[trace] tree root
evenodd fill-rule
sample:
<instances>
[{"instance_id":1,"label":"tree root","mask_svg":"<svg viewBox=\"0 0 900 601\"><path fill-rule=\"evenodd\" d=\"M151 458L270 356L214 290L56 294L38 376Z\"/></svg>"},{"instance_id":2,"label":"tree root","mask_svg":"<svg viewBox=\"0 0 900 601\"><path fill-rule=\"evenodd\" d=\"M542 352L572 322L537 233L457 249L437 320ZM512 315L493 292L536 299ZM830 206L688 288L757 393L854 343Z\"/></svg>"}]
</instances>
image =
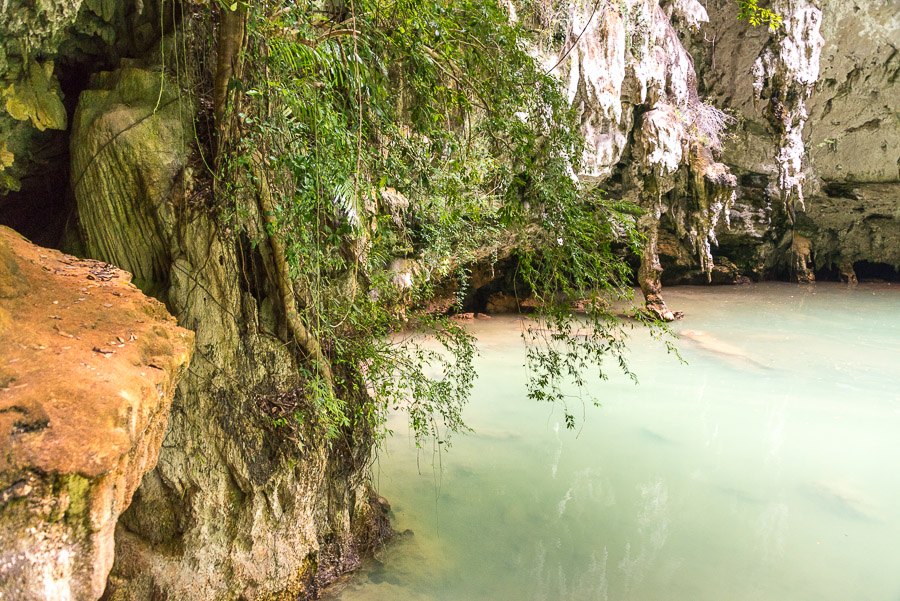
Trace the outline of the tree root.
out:
<instances>
[{"instance_id":1,"label":"tree root","mask_svg":"<svg viewBox=\"0 0 900 601\"><path fill-rule=\"evenodd\" d=\"M280 293L289 329L294 338L308 356L317 374L323 378L331 393L334 389L334 378L330 363L324 353L318 340L305 325L300 316L293 287L284 247L277 235L277 221L268 183L264 176L256 171L255 164L263 159L256 153L251 164L252 176L256 182L257 194L261 211L264 219L268 238L273 254Z\"/></svg>"}]
</instances>

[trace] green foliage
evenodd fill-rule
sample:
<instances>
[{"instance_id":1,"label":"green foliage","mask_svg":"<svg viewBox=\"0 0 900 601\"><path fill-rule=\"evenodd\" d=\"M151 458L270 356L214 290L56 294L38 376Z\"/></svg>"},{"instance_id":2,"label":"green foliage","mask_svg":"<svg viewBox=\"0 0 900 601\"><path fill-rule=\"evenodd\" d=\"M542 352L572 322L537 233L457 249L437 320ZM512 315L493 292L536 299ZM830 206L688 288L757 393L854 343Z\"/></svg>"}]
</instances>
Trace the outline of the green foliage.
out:
<instances>
[{"instance_id":1,"label":"green foliage","mask_svg":"<svg viewBox=\"0 0 900 601\"><path fill-rule=\"evenodd\" d=\"M782 25L782 16L768 9L758 7L758 0L738 0L739 9L738 20L747 20L752 26L767 25L773 31Z\"/></svg>"},{"instance_id":2,"label":"green foliage","mask_svg":"<svg viewBox=\"0 0 900 601\"><path fill-rule=\"evenodd\" d=\"M583 407L586 401L599 405L598 391L589 376L593 370L601 381L608 377L608 361L634 379L626 362L625 329L635 324L621 313L631 302L630 271L622 258L613 252L612 241L625 238L634 249L640 244L632 216L636 208L619 203L607 203L597 194L575 201L576 190L571 190L569 200L558 191L548 195L544 209L545 218L556 238L547 242L539 252L523 254L519 269L527 286L533 291L540 311L522 333L528 346L527 355L529 372L528 393L531 399L556 403L562 410L568 428L575 428L574 400Z\"/></svg>"},{"instance_id":3,"label":"green foliage","mask_svg":"<svg viewBox=\"0 0 900 601\"><path fill-rule=\"evenodd\" d=\"M247 178L237 173L261 174L274 197L276 223L268 233L283 240L305 326L316 336L334 368L336 390L331 394L316 372L306 374L315 417L331 437L343 436L360 423L383 424L387 410L406 410L419 443L432 436L443 444L450 433L466 429L460 415L474 380L474 341L457 323L410 309L427 301L436 283L453 276L466 283L467 265L505 247L517 248L520 281L541 301L537 321L553 329L552 344L540 346L541 336L531 338L532 398L563 402L567 423L575 424L564 392L570 384L586 387L585 369L609 358L627 370L615 303L631 299L627 268L612 247L616 238L637 247L632 207L604 200L598 191L582 190L571 177L583 150L577 124L556 82L527 51L530 34L494 0L358 0L325 14L316 2L302 1L249 4L244 80L231 82L239 92L239 139L222 166L235 223L246 217ZM441 344L439 351L420 337L399 338L392 333L403 319L411 319ZM392 267L399 260L410 260L409 286ZM587 313L577 318L571 301L587 300ZM396 190L409 206L390 206Z\"/></svg>"}]
</instances>

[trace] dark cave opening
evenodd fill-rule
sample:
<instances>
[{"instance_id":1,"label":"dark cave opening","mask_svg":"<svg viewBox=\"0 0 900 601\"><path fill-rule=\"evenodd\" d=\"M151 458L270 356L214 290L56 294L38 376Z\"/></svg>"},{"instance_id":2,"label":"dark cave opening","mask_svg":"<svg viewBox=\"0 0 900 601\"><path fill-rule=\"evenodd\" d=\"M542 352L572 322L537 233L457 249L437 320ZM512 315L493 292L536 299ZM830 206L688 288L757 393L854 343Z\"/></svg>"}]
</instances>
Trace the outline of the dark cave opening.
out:
<instances>
[{"instance_id":1,"label":"dark cave opening","mask_svg":"<svg viewBox=\"0 0 900 601\"><path fill-rule=\"evenodd\" d=\"M36 244L44 247L71 250L73 237L77 237L75 199L70 184L70 142L71 124L80 94L89 84L91 74L100 67L94 62L82 64L61 60L57 72L67 117L67 130L48 130L34 134L34 138L37 143L32 147L26 174L21 180L21 189L0 197L0 224L12 228Z\"/></svg>"},{"instance_id":2,"label":"dark cave opening","mask_svg":"<svg viewBox=\"0 0 900 601\"><path fill-rule=\"evenodd\" d=\"M816 282L837 282L841 281L840 272L836 264L831 264L827 266L816 270L815 269L814 274Z\"/></svg>"},{"instance_id":3,"label":"dark cave opening","mask_svg":"<svg viewBox=\"0 0 900 601\"><path fill-rule=\"evenodd\" d=\"M859 282L895 282L900 281L900 272L892 265L885 263L865 261L860 261L854 262L853 266L858 278Z\"/></svg>"},{"instance_id":4,"label":"dark cave opening","mask_svg":"<svg viewBox=\"0 0 900 601\"><path fill-rule=\"evenodd\" d=\"M859 283L897 282L900 281L900 270L889 264L885 263L862 260L852 263ZM841 271L835 263L833 263L816 270L814 273L816 282L846 282L846 278L842 277Z\"/></svg>"},{"instance_id":5,"label":"dark cave opening","mask_svg":"<svg viewBox=\"0 0 900 601\"><path fill-rule=\"evenodd\" d=\"M40 146L36 150L28 175L21 179L21 189L0 198L0 224L12 228L36 244L46 247L59 248L67 222L72 214L74 198L69 189L69 137L67 131L46 131Z\"/></svg>"}]
</instances>

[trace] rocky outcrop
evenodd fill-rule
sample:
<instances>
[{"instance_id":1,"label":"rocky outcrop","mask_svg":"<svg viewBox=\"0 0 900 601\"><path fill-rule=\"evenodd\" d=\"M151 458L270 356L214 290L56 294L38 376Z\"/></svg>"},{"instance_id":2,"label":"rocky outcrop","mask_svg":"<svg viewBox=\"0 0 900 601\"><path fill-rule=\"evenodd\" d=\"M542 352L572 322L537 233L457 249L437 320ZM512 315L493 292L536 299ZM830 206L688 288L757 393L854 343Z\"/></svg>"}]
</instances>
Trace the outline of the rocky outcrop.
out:
<instances>
[{"instance_id":1,"label":"rocky outcrop","mask_svg":"<svg viewBox=\"0 0 900 601\"><path fill-rule=\"evenodd\" d=\"M581 116L582 129L587 143L580 180L612 188L613 193L630 199L647 211L637 224L646 241L638 275L648 310L661 319L672 320L676 315L667 308L661 294L661 268L656 249L660 219L666 215L681 238L688 242L708 277L713 267L712 246L716 244L716 225L727 220L737 181L726 166L715 159L721 148L721 136L729 117L699 98L693 60L676 33L674 24L695 31L709 19L703 6L694 0L682 0L661 6L659 0L634 0L571 5L568 40L554 64L568 86L570 100Z\"/></svg>"},{"instance_id":2,"label":"rocky outcrop","mask_svg":"<svg viewBox=\"0 0 900 601\"><path fill-rule=\"evenodd\" d=\"M117 2L113 0L44 0L37 2L22 0L1 0L0 5L0 134L0 197L34 184L33 169L56 160L57 143L62 137L53 135L53 130L64 130L68 128L67 104L71 107L74 99L66 98L60 81L77 79L86 64L104 63L125 54L135 55L144 52L158 40L160 20L156 3L134 2Z\"/></svg>"},{"instance_id":3,"label":"rocky outcrop","mask_svg":"<svg viewBox=\"0 0 900 601\"><path fill-rule=\"evenodd\" d=\"M900 128L895 99L900 97L900 53L897 49L900 17L891 1L847 2L822 0L779 2L774 6L785 17L785 27L773 33L763 28L753 29L735 20L736 10L729 2L710 12L711 21L706 30L706 38L689 45L700 72L701 86L719 106L733 110L740 118L724 148L724 160L741 181L731 214L731 231L720 228L718 254L732 260L746 274L756 279L783 277L809 281L817 270L853 281L853 265L862 262L900 266L892 249L900 246L897 221L900 211Z\"/></svg>"},{"instance_id":4,"label":"rocky outcrop","mask_svg":"<svg viewBox=\"0 0 900 601\"><path fill-rule=\"evenodd\" d=\"M899 246L896 221L900 212L900 124L893 99L900 98L900 54L896 47L900 17L889 0L848 3L829 0L779 0L772 5L785 24L774 31L737 20L737 3L720 1L665 0L572 4L568 41L560 53L548 59L566 83L588 143L581 180L601 186L614 196L632 199L648 212L638 224L646 240L638 277L651 311L666 319L672 316L661 297L661 282L733 282L780 277L809 282L819 270L853 282L855 265L877 263L900 268L891 249Z\"/></svg>"},{"instance_id":5,"label":"rocky outcrop","mask_svg":"<svg viewBox=\"0 0 900 601\"><path fill-rule=\"evenodd\" d=\"M194 334L177 326L160 302L143 296L130 282L130 274L104 263L80 259L34 246L8 228L0 226L0 473L0 598L27 601L91 600L101 597L113 559L115 526L145 474L155 467L176 386L191 358Z\"/></svg>"},{"instance_id":6,"label":"rocky outcrop","mask_svg":"<svg viewBox=\"0 0 900 601\"><path fill-rule=\"evenodd\" d=\"M0 79L0 176L9 198L25 178L48 178L54 169L39 169L36 154L55 127L71 127L71 174L61 170L77 200L80 231L88 254L131 270L139 287L163 301L182 325L196 331L197 351L189 373L179 383L158 466L147 474L117 528L115 563L106 593L107 599L272 599L314 595L319 585L357 563L359 554L387 532L381 504L370 502L368 465L372 431L350 426L339 441L328 441L312 419L300 424L295 414L315 416L302 374L304 361L289 335L277 284L279 276L254 202L228 221L197 156L192 157L195 109L156 66L118 59L123 38L139 45L158 38L154 3L0 1ZM661 297L662 281L736 282L747 276L810 279L817 270L831 268L851 282L860 261L899 265L900 124L893 99L900 96L897 15L889 1L776 0L772 6L784 15L787 27L774 33L737 21L734 1L621 0L569 4L564 47L547 59L567 89L588 140L580 180L637 203L646 211L637 224L647 240L638 275L651 311L667 320L675 316ZM488 246L470 258L473 308L521 309L499 293L516 289L514 258ZM434 306L445 312L460 299L453 267L403 260L396 263L394 285L403 293L422 272L440 281ZM76 92L63 74L83 56L101 57L108 71L95 74L74 111ZM398 225L415 210L403 196L388 192L380 210ZM29 287L0 254L0 296ZM720 110L730 109L738 119L726 137L722 130L731 118ZM53 491L69 491L68 481Z\"/></svg>"},{"instance_id":7,"label":"rocky outcrop","mask_svg":"<svg viewBox=\"0 0 900 601\"><path fill-rule=\"evenodd\" d=\"M166 85L159 74L144 68L137 61L125 61L119 70L94 74L90 89L83 92L73 119L71 145L72 186L79 201L79 218L87 254L127 267L134 275L136 284L149 293L160 293L159 285L167 281L171 262L165 242L154 216L161 206L170 202L183 179L176 177L185 166L188 142L185 138L177 92L171 84ZM120 236L123 230L129 232L127 237Z\"/></svg>"},{"instance_id":8,"label":"rocky outcrop","mask_svg":"<svg viewBox=\"0 0 900 601\"><path fill-rule=\"evenodd\" d=\"M804 153L803 130L808 117L806 103L818 78L820 57L824 40L820 34L822 12L815 4L806 0L782 0L773 4L773 10L783 18L783 24L772 32L772 37L754 63L752 72L756 97L766 103L764 113L777 137L775 160L778 170L777 189L793 220L795 208L794 200L804 207L804 177L802 161Z\"/></svg>"},{"instance_id":9,"label":"rocky outcrop","mask_svg":"<svg viewBox=\"0 0 900 601\"><path fill-rule=\"evenodd\" d=\"M160 99L160 73L128 60L117 71L97 74L80 99L72 128L72 184L89 253L134 270L141 287L164 300L180 323L196 331L196 353L189 372L179 383L158 465L145 478L116 532L116 559L104 598L112 600L178 599L183 601L290 599L313 597L319 586L358 564L360 556L390 531L380 505L370 503L369 474L372 433L367 424L347 428L339 439L329 440L317 422L302 372L302 357L288 335L271 249L263 241L267 239L253 202L245 203L251 214L225 228L218 214L194 199L188 143L181 137L194 112L187 102L171 102L172 83L165 83ZM359 398L345 398L350 415Z\"/></svg>"}]
</instances>

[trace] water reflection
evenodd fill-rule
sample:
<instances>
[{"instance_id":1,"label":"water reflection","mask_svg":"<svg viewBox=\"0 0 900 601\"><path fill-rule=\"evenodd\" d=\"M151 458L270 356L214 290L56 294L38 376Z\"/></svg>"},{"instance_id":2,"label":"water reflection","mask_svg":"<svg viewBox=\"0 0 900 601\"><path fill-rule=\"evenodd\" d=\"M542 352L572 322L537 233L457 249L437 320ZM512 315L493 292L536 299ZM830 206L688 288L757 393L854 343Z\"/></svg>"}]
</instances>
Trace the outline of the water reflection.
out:
<instances>
[{"instance_id":1,"label":"water reflection","mask_svg":"<svg viewBox=\"0 0 900 601\"><path fill-rule=\"evenodd\" d=\"M473 324L483 349L481 377L466 418L478 433L456 440L437 476L415 450L403 436L391 440L377 467L380 493L392 500L396 528L413 530L384 549L374 563L330 593L333 600L352 601L544 599L550 601L806 601L900 601L900 409L900 291L862 285L855 292L836 286L817 286L812 292L790 285L763 285L754 287L673 289L666 300L689 315L678 329L705 332L678 344L689 365L684 367L647 338L633 337L631 362L641 381L637 388L623 378L601 384L604 407L590 412L584 430L577 436L559 425L561 415L525 399L520 325L513 319L498 318ZM406 427L397 419L390 426L398 433Z\"/></svg>"}]
</instances>

